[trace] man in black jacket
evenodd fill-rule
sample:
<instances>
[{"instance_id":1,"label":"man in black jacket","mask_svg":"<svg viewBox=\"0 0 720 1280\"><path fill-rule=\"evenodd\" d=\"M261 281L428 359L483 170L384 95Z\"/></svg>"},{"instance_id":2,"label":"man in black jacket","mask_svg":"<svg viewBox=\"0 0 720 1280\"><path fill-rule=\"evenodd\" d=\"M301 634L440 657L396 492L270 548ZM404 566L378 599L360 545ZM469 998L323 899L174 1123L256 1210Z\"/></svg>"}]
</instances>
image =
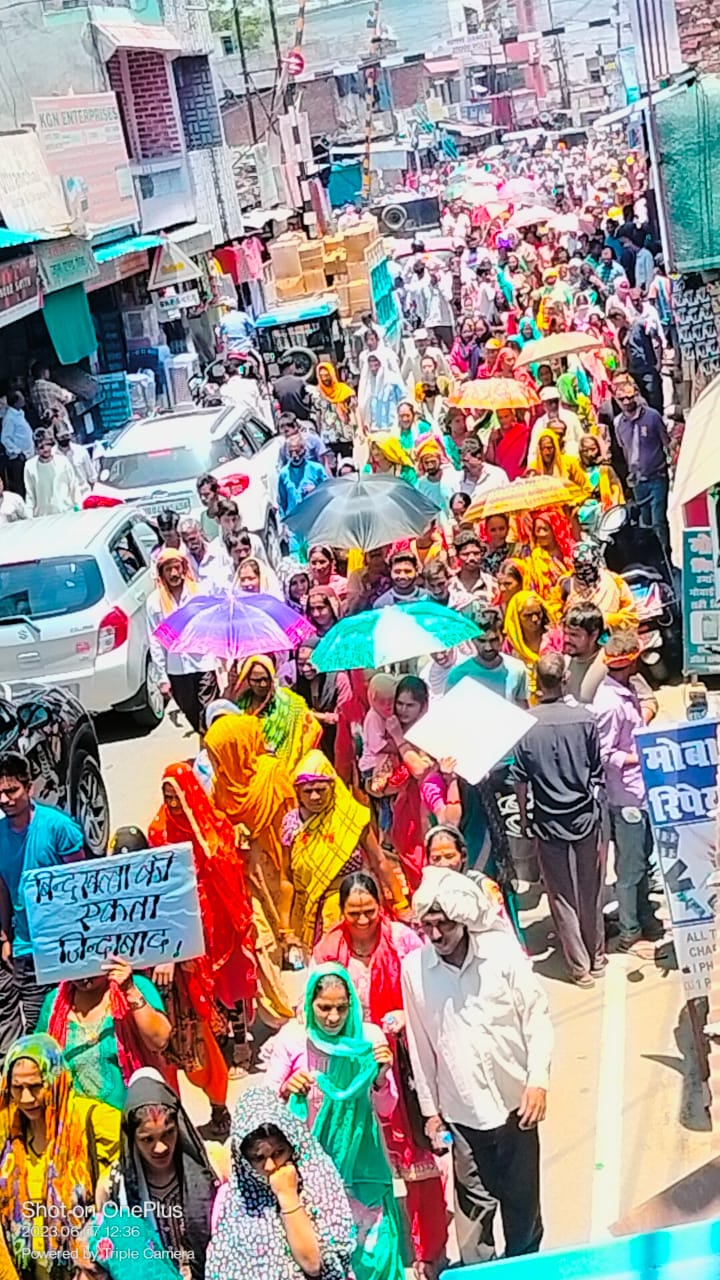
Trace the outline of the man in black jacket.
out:
<instances>
[{"instance_id":1,"label":"man in black jacket","mask_svg":"<svg viewBox=\"0 0 720 1280\"><path fill-rule=\"evenodd\" d=\"M527 790L530 785L533 801L533 831L527 834L538 836L538 857L553 919L571 977L581 987L593 987L595 978L601 976L605 965L602 896L604 877L600 841L600 809L597 796L604 782L596 722L584 707L564 701L565 662L561 654L551 653L540 658L537 667L537 681L541 702L532 710L537 723L515 748L515 761L510 774L515 783L523 829L527 831Z\"/></svg>"}]
</instances>

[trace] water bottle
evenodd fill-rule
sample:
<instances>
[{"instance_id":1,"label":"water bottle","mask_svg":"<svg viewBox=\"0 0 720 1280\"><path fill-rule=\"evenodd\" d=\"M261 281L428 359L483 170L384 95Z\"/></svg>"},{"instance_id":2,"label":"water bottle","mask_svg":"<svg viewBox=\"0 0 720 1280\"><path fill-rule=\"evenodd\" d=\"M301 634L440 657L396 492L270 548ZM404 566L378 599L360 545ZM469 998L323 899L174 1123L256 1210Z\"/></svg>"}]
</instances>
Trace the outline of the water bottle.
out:
<instances>
[{"instance_id":1,"label":"water bottle","mask_svg":"<svg viewBox=\"0 0 720 1280\"><path fill-rule=\"evenodd\" d=\"M452 1148L454 1139L452 1133L447 1129L440 1134L440 1139L444 1146L449 1150Z\"/></svg>"}]
</instances>

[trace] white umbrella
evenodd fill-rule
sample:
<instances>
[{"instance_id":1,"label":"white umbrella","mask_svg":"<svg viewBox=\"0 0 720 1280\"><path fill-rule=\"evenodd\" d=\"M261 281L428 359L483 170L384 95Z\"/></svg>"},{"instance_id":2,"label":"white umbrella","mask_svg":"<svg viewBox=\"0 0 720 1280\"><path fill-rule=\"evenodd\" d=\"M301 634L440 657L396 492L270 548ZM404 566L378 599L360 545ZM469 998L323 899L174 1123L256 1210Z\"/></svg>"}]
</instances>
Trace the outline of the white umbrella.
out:
<instances>
[{"instance_id":1,"label":"white umbrella","mask_svg":"<svg viewBox=\"0 0 720 1280\"><path fill-rule=\"evenodd\" d=\"M526 208L517 209L512 216L508 224L509 229L518 228L522 228L536 224L543 224L553 220L556 211L550 209L539 205L532 205Z\"/></svg>"}]
</instances>

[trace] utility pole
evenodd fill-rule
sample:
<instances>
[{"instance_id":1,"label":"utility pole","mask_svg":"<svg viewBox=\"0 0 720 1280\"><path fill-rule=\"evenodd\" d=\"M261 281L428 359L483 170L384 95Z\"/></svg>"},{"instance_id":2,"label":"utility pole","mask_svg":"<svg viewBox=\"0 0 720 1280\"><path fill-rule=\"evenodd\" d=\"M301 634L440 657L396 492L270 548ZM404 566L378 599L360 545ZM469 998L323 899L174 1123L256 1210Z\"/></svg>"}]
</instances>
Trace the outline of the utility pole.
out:
<instances>
[{"instance_id":1,"label":"utility pole","mask_svg":"<svg viewBox=\"0 0 720 1280\"><path fill-rule=\"evenodd\" d=\"M305 26L306 0L299 0L293 48L281 63L279 90L286 114L291 125L293 142L295 148L298 178L302 201L302 219L306 230L310 236L315 229L315 218L310 191L310 179L304 159L297 104L297 87L291 71L293 59L302 67L302 48ZM272 10L273 0L269 0Z\"/></svg>"},{"instance_id":2,"label":"utility pole","mask_svg":"<svg viewBox=\"0 0 720 1280\"><path fill-rule=\"evenodd\" d=\"M258 132L252 97L246 52L242 34L239 9L239 0L233 0L233 14L239 54L245 89L245 96L252 143L256 145L258 141Z\"/></svg>"},{"instance_id":3,"label":"utility pole","mask_svg":"<svg viewBox=\"0 0 720 1280\"><path fill-rule=\"evenodd\" d=\"M557 69L562 108L567 111L570 107L569 83L564 51L558 32L553 38L554 59ZM555 19L552 4L552 0L548 0L548 12L551 28L555 28Z\"/></svg>"},{"instance_id":4,"label":"utility pole","mask_svg":"<svg viewBox=\"0 0 720 1280\"><path fill-rule=\"evenodd\" d=\"M362 174L362 197L364 204L369 202L371 190L371 153L376 82L379 65L380 27L380 0L374 0L371 23L373 31L370 43L370 53L365 70L365 145Z\"/></svg>"}]
</instances>

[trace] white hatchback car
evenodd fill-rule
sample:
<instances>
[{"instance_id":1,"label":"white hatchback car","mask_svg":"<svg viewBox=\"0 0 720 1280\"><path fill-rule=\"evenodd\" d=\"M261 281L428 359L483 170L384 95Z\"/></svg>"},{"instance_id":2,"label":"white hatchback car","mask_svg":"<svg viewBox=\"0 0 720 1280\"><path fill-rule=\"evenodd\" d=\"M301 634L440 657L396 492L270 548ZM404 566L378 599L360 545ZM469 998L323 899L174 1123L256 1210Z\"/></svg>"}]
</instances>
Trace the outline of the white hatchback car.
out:
<instances>
[{"instance_id":1,"label":"white hatchback car","mask_svg":"<svg viewBox=\"0 0 720 1280\"><path fill-rule=\"evenodd\" d=\"M243 524L262 539L270 559L276 564L280 555L280 523L277 510L279 455L282 442L273 423L269 402L265 405L255 391L247 404L225 404L211 408L189 407L130 423L107 449L98 454L99 477L91 496L134 504L153 517L166 508L183 515L201 510L195 483L202 474L211 473L220 481L238 480L246 486L237 499Z\"/></svg>"},{"instance_id":2,"label":"white hatchback car","mask_svg":"<svg viewBox=\"0 0 720 1280\"><path fill-rule=\"evenodd\" d=\"M75 695L90 713L114 710L131 712L139 723L152 727L163 719L164 705L158 673L149 655L146 601L155 584L150 554L158 542L157 534L141 513L123 506L55 515L11 523L0 529L0 681L10 686L33 684L64 687Z\"/></svg>"}]
</instances>

